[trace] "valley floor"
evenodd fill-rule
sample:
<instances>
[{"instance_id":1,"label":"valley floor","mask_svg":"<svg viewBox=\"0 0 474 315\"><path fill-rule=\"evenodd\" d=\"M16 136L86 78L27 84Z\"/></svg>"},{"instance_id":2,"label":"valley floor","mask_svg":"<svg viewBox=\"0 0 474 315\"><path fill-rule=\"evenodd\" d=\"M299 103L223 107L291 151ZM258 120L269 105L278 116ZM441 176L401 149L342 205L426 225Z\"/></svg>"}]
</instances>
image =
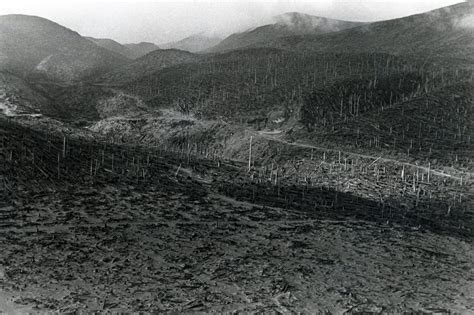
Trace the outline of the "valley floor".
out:
<instances>
[{"instance_id":1,"label":"valley floor","mask_svg":"<svg viewBox=\"0 0 474 315\"><path fill-rule=\"evenodd\" d=\"M317 219L306 213L240 202L203 189L204 182L191 189L181 185L185 177L178 174L173 185L136 184L131 183L84 185L69 184L57 190L20 190L15 199L0 206L1 225L0 238L0 310L7 313L34 311L131 311L187 313L202 312L298 312L309 313L328 311L334 313L365 311L380 312L416 311L437 312L474 312L474 245L471 240L391 225L352 220L331 220Z\"/></svg>"}]
</instances>

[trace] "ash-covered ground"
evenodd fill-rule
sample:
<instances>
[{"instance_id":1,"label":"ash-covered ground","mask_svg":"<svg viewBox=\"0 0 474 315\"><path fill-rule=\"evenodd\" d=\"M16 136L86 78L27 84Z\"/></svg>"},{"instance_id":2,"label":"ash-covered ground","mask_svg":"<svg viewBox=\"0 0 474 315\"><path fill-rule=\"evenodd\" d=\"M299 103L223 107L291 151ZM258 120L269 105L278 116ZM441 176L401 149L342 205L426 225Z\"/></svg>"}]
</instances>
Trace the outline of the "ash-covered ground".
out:
<instances>
[{"instance_id":1,"label":"ash-covered ground","mask_svg":"<svg viewBox=\"0 0 474 315\"><path fill-rule=\"evenodd\" d=\"M205 312L303 312L328 311L332 313L417 311L432 312L474 312L474 247L472 240L389 224L373 223L351 219L335 220L316 218L310 213L240 202L212 192L212 178L205 178L185 169L165 184L135 183L81 185L71 184L53 190L21 187L11 205L1 205L2 227L0 233L0 307L4 313L51 311L67 312L84 311Z\"/></svg>"}]
</instances>

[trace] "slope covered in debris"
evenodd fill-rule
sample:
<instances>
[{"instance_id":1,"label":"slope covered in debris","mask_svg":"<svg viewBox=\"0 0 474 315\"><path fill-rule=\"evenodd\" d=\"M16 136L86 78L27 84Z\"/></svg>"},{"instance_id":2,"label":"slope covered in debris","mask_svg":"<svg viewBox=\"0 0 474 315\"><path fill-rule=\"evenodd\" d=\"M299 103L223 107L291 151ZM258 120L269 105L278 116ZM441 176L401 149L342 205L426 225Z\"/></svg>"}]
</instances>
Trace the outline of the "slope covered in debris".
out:
<instances>
[{"instance_id":1,"label":"slope covered in debris","mask_svg":"<svg viewBox=\"0 0 474 315\"><path fill-rule=\"evenodd\" d=\"M354 311L412 310L417 311L470 310L474 278L465 276L474 269L472 239L455 233L451 236L436 234L425 223L405 224L387 211L382 218L374 201L343 193L335 196L326 188L293 183L290 176L277 179L277 185L268 182L256 164L250 174L242 163L223 160L214 152L206 149L188 150L186 146L163 146L155 149L72 138L42 132L3 122L1 130L2 200L0 211L2 218L0 266L0 300L4 311L22 310L71 312L75 311L218 312L247 311L280 312L322 310L333 312ZM366 218L361 222L354 211L344 212L345 207L356 207Z\"/></svg>"}]
</instances>

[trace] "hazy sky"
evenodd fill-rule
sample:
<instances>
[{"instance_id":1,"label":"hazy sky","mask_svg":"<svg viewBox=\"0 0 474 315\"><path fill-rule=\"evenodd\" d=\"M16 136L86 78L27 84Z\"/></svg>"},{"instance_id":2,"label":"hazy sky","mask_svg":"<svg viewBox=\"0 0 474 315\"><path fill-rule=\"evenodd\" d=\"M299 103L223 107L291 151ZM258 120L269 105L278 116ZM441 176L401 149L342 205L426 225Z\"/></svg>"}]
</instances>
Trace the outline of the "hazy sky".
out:
<instances>
[{"instance_id":1,"label":"hazy sky","mask_svg":"<svg viewBox=\"0 0 474 315\"><path fill-rule=\"evenodd\" d=\"M176 40L197 33L214 34L224 36L268 21L271 16L294 11L333 18L357 21L372 21L394 18L422 12L460 2L463 0L307 0L259 0L255 1L221 0L180 0L176 1L166 0L144 0L140 1L122 0L1 0L0 15L13 13L35 15L47 18L87 36L111 38L123 43L145 41L160 43Z\"/></svg>"}]
</instances>

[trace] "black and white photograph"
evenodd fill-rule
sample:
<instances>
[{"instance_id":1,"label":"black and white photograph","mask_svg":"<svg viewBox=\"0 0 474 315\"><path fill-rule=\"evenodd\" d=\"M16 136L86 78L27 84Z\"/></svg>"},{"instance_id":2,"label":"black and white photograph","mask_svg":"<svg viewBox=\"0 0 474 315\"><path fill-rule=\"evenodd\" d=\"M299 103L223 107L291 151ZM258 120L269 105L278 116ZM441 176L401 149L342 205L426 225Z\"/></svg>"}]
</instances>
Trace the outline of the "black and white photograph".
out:
<instances>
[{"instance_id":1,"label":"black and white photograph","mask_svg":"<svg viewBox=\"0 0 474 315\"><path fill-rule=\"evenodd\" d=\"M0 4L0 314L474 314L474 0L2 0Z\"/></svg>"}]
</instances>

